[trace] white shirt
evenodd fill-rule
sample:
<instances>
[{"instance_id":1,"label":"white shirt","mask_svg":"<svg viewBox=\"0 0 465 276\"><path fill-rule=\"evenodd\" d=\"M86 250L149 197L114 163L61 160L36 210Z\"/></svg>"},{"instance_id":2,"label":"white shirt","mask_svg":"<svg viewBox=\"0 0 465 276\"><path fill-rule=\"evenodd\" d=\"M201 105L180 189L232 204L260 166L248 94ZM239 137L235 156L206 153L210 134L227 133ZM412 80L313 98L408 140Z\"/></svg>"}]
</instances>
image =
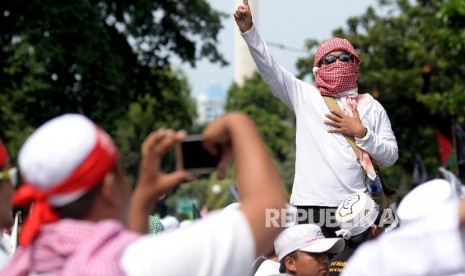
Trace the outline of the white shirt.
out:
<instances>
[{"instance_id":1,"label":"white shirt","mask_svg":"<svg viewBox=\"0 0 465 276\"><path fill-rule=\"evenodd\" d=\"M323 123L326 119L325 115L329 113L329 109L315 86L300 80L280 66L273 58L266 45L254 27L248 31L241 34L248 45L252 56L262 77L274 95L287 105L296 114L296 159L294 183L291 196L291 204L298 206L310 205L336 207L351 194L365 191L362 169L355 154L343 135L327 133L329 127ZM394 164L398 157L398 146L385 110L379 102L367 95L367 102L357 108L363 125L368 129L366 136L361 139L356 138L356 144L370 155L374 160L382 165L387 166ZM345 101L337 99L339 105L344 109Z\"/></svg>"},{"instance_id":2,"label":"white shirt","mask_svg":"<svg viewBox=\"0 0 465 276\"><path fill-rule=\"evenodd\" d=\"M280 263L275 261L269 260L265 260L260 266L254 275L255 276L267 276L279 274L279 271Z\"/></svg>"},{"instance_id":3,"label":"white shirt","mask_svg":"<svg viewBox=\"0 0 465 276\"><path fill-rule=\"evenodd\" d=\"M5 265L11 257L13 250L10 236L2 232L0 232L0 269L5 266Z\"/></svg>"},{"instance_id":4,"label":"white shirt","mask_svg":"<svg viewBox=\"0 0 465 276\"><path fill-rule=\"evenodd\" d=\"M255 258L255 244L249 224L242 212L232 210L226 214L218 213L209 216L186 227L168 233L155 236L147 235L140 238L128 246L122 256L120 263L122 269L128 275L161 275L165 276L194 275L202 276L211 275L215 276L240 275L248 275L251 266Z\"/></svg>"},{"instance_id":5,"label":"white shirt","mask_svg":"<svg viewBox=\"0 0 465 276\"><path fill-rule=\"evenodd\" d=\"M0 269L2 269L6 264L10 258L10 257L1 247L0 250Z\"/></svg>"},{"instance_id":6,"label":"white shirt","mask_svg":"<svg viewBox=\"0 0 465 276\"><path fill-rule=\"evenodd\" d=\"M465 275L465 229L459 229L458 214L458 202L451 202L442 206L423 219L401 227L372 241L361 245L349 260L341 275L346 276L357 276L370 275L385 276L406 275L410 276L425 275Z\"/></svg>"}]
</instances>

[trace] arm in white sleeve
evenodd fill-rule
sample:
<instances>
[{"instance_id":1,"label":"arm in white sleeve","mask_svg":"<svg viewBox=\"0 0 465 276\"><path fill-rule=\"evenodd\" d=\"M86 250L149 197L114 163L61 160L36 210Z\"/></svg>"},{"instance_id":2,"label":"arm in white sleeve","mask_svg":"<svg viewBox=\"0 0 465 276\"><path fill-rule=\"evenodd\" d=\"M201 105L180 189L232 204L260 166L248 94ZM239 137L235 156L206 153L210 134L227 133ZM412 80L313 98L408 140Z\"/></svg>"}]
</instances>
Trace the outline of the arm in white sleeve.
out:
<instances>
[{"instance_id":1,"label":"arm in white sleeve","mask_svg":"<svg viewBox=\"0 0 465 276\"><path fill-rule=\"evenodd\" d=\"M303 93L301 92L308 88L303 88L310 85L298 79L292 74L286 70L275 61L270 52L264 40L263 41L254 25L249 31L241 34L247 44L252 57L256 64L260 74L274 95L287 105L291 110L295 111L299 103L307 97L307 93Z\"/></svg>"},{"instance_id":2,"label":"arm in white sleeve","mask_svg":"<svg viewBox=\"0 0 465 276\"><path fill-rule=\"evenodd\" d=\"M465 272L464 229L459 229L458 214L458 205L456 201L444 205L431 213L428 217L385 234L372 242L368 242L357 249L355 253L349 260L343 271L342 276L385 275L460 275Z\"/></svg>"},{"instance_id":3,"label":"arm in white sleeve","mask_svg":"<svg viewBox=\"0 0 465 276\"><path fill-rule=\"evenodd\" d=\"M155 236L145 236L132 243L124 252L119 265L127 275L162 275L166 276L191 275L247 275L255 258L255 246L251 231L246 219L240 211L231 211L226 214L222 213L214 214L187 227L179 229L169 233Z\"/></svg>"},{"instance_id":4,"label":"arm in white sleeve","mask_svg":"<svg viewBox=\"0 0 465 276\"><path fill-rule=\"evenodd\" d=\"M373 158L374 161L384 166L391 166L398 160L398 147L394 133L393 133L390 121L384 108L377 102L376 108L379 109L373 126L365 126L367 129L367 134L362 138L356 138L356 144Z\"/></svg>"}]
</instances>

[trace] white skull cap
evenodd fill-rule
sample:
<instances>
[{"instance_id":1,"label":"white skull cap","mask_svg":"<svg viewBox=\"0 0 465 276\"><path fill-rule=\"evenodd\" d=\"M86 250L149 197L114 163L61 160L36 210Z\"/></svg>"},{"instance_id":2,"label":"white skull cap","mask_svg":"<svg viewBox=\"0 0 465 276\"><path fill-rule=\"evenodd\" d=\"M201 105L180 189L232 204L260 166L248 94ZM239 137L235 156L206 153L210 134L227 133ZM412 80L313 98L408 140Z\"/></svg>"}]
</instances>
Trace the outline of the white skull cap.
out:
<instances>
[{"instance_id":1,"label":"white skull cap","mask_svg":"<svg viewBox=\"0 0 465 276\"><path fill-rule=\"evenodd\" d=\"M452 200L457 200L454 194L450 183L443 179L434 179L419 185L409 192L401 201L397 209L397 214L400 220L401 225L422 218L445 203Z\"/></svg>"},{"instance_id":2,"label":"white skull cap","mask_svg":"<svg viewBox=\"0 0 465 276\"><path fill-rule=\"evenodd\" d=\"M366 193L356 193L346 198L339 206L336 211L336 220L340 226L341 230L335 232L336 234L341 236L345 239L349 239L364 232L370 227L372 226L379 214L379 207Z\"/></svg>"},{"instance_id":3,"label":"white skull cap","mask_svg":"<svg viewBox=\"0 0 465 276\"><path fill-rule=\"evenodd\" d=\"M94 147L97 141L96 125L85 116L78 114L66 114L57 117L47 122L38 128L26 141L19 152L18 161L22 177L30 185L42 190L51 188L67 178L86 158ZM80 190L69 194L50 197L49 201L52 206L61 206L70 203L85 193L85 190Z\"/></svg>"}]
</instances>

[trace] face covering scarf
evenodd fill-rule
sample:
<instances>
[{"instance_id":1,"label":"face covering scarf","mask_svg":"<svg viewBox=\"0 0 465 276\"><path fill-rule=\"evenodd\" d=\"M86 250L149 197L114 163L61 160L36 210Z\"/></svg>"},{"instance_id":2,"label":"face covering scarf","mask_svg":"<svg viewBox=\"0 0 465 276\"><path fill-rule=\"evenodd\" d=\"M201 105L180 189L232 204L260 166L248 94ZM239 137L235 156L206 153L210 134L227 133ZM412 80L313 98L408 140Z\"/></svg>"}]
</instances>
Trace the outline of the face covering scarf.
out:
<instances>
[{"instance_id":1,"label":"face covering scarf","mask_svg":"<svg viewBox=\"0 0 465 276\"><path fill-rule=\"evenodd\" d=\"M354 88L358 87L357 83L359 70L359 64L351 61L347 62L343 62L338 59L336 62L329 64L324 65L320 67L316 73L315 78L315 84L321 94L325 96L333 96L338 93L344 91Z\"/></svg>"}]
</instances>

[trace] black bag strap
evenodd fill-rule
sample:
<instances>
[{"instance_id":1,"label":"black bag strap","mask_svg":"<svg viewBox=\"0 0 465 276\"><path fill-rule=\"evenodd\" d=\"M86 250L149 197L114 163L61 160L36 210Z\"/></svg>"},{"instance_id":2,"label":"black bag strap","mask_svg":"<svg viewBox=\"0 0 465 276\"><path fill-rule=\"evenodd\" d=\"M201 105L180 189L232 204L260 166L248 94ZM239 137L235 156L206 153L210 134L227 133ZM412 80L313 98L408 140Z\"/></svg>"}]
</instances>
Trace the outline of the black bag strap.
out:
<instances>
[{"instance_id":1,"label":"black bag strap","mask_svg":"<svg viewBox=\"0 0 465 276\"><path fill-rule=\"evenodd\" d=\"M258 257L256 261L253 263L250 274L251 276L255 275L255 274L261 265L266 259L267 261L267 259L261 256L259 257Z\"/></svg>"}]
</instances>

